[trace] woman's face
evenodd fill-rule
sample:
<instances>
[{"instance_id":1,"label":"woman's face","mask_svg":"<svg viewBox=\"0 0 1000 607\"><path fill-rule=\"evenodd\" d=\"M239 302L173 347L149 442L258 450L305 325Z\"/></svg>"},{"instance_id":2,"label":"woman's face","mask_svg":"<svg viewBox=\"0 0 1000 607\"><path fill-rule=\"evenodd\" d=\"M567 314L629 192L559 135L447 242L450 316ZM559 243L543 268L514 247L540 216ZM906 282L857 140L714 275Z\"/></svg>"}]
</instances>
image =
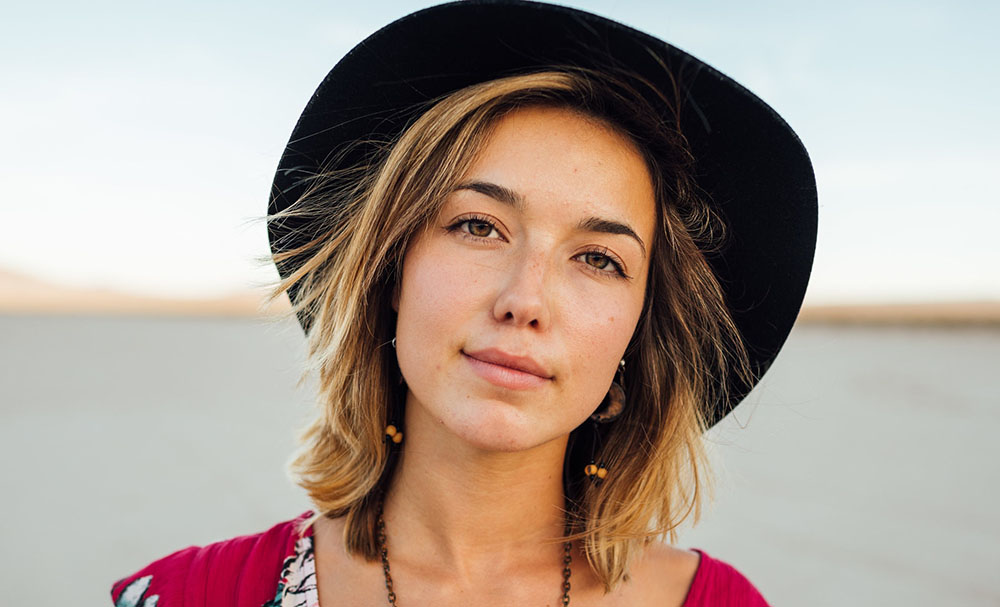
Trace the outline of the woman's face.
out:
<instances>
[{"instance_id":1,"label":"woman's face","mask_svg":"<svg viewBox=\"0 0 1000 607\"><path fill-rule=\"evenodd\" d=\"M600 123L563 108L528 108L515 111L499 121L495 131L427 230L418 234L405 252L401 286L392 304L397 311L397 359L408 387L407 416L416 415L483 450L520 451L561 439L587 419L604 398L642 311L656 213L653 189L647 167L632 143Z\"/></svg>"}]
</instances>

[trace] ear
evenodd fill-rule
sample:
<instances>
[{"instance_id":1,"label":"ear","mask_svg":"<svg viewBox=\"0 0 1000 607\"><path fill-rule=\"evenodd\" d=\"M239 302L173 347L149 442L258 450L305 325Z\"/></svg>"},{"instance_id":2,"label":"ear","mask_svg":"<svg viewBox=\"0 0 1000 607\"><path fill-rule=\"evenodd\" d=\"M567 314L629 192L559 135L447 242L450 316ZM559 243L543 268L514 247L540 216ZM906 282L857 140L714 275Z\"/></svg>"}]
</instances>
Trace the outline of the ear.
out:
<instances>
[{"instance_id":1,"label":"ear","mask_svg":"<svg viewBox=\"0 0 1000 607\"><path fill-rule=\"evenodd\" d=\"M394 311L398 314L399 310L399 306L400 288L398 281L394 287L392 291L391 305Z\"/></svg>"}]
</instances>

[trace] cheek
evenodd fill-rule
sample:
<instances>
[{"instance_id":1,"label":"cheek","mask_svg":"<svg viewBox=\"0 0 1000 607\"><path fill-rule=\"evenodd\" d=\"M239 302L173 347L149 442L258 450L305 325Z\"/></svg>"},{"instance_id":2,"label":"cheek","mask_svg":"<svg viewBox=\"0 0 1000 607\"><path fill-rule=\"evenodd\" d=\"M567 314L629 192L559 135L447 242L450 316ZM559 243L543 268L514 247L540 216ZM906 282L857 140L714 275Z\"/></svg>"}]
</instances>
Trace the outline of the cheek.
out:
<instances>
[{"instance_id":1,"label":"cheek","mask_svg":"<svg viewBox=\"0 0 1000 607\"><path fill-rule=\"evenodd\" d=\"M397 324L397 340L401 343L405 341L406 351L419 360L427 350L453 346L449 342L455 339L456 330L476 308L481 288L479 276L454 255L441 254L428 247L421 247L409 253L405 259L399 297Z\"/></svg>"},{"instance_id":2,"label":"cheek","mask_svg":"<svg viewBox=\"0 0 1000 607\"><path fill-rule=\"evenodd\" d=\"M641 313L642 303L640 293L626 293L609 290L604 291L593 290L576 299L575 305L567 308L565 314L565 321L568 328L567 336L574 340L574 350L581 352L584 359L590 358L589 354L600 356L605 352L613 358L623 352L631 337Z\"/></svg>"},{"instance_id":3,"label":"cheek","mask_svg":"<svg viewBox=\"0 0 1000 607\"><path fill-rule=\"evenodd\" d=\"M573 361L573 376L571 380L582 407L590 412L599 405L616 373L618 365L635 329L641 310L641 302L633 302L623 305L621 299L590 299L585 306L577 307L567 315L567 345Z\"/></svg>"}]
</instances>

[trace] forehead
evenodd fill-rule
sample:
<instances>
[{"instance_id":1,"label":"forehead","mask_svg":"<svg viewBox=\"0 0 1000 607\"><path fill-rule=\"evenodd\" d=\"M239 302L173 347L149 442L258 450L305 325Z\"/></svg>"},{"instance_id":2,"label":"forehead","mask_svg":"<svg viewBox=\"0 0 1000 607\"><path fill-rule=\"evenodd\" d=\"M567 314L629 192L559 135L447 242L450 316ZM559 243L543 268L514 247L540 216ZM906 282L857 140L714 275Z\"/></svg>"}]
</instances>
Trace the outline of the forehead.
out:
<instances>
[{"instance_id":1,"label":"forehead","mask_svg":"<svg viewBox=\"0 0 1000 607\"><path fill-rule=\"evenodd\" d=\"M586 212L620 219L627 218L641 230L645 240L649 243L656 217L654 190L648 167L637 145L618 130L598 119L568 108L542 107L522 108L511 112L498 120L463 179L498 184L517 195L510 205L529 211L536 206L575 215Z\"/></svg>"},{"instance_id":2,"label":"forehead","mask_svg":"<svg viewBox=\"0 0 1000 607\"><path fill-rule=\"evenodd\" d=\"M570 107L535 105L511 110L494 121L489 135L473 163L497 160L491 156L497 153L508 154L514 151L523 154L534 148L539 154L556 149L562 152L556 157L549 157L547 165L557 160L582 162L595 160L613 167L637 162L645 166L641 152L636 144L622 130L605 120Z\"/></svg>"}]
</instances>

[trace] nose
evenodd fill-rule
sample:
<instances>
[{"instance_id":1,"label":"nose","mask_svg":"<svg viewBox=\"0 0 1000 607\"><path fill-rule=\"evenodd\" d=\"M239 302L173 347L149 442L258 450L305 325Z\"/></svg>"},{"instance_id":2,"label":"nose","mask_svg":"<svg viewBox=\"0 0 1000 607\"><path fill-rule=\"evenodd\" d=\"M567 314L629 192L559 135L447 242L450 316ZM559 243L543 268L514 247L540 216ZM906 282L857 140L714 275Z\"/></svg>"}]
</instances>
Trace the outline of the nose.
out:
<instances>
[{"instance_id":1,"label":"nose","mask_svg":"<svg viewBox=\"0 0 1000 607\"><path fill-rule=\"evenodd\" d=\"M552 295L549 283L549 270L541 255L525 256L519 263L515 262L509 272L504 277L493 308L493 315L498 322L541 329L548 328L550 321L550 304L549 299Z\"/></svg>"}]
</instances>

